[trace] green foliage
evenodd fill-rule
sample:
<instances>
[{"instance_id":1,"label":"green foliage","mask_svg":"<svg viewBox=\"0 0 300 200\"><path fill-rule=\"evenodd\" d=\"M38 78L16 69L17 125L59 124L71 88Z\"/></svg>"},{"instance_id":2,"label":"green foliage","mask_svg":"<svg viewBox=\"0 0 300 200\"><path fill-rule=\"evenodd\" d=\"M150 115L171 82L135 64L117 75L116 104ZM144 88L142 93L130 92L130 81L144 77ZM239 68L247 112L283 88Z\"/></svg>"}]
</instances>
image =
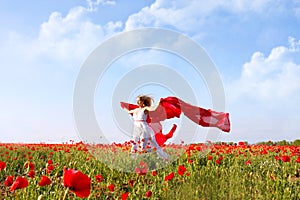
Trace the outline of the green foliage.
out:
<instances>
[{"instance_id":1,"label":"green foliage","mask_svg":"<svg viewBox=\"0 0 300 200\"><path fill-rule=\"evenodd\" d=\"M111 169L108 165L96 159L86 150L83 144L65 145L36 145L0 144L0 161L6 162L6 168L0 171L0 199L36 199L40 198L44 200L61 199L81 199L63 186L63 167L79 170L91 178L91 193L87 199L122 199L122 194L129 192L128 199L148 199L145 195L148 190L152 192L150 199L224 199L300 199L300 160L299 155L300 149L298 140L291 145L286 142L281 142L284 146L275 145L270 143L250 145L244 141L244 145L219 143L211 146L211 151L203 150L203 144L195 144L181 147L180 156L172 162L155 171L155 176L149 168L157 164L152 162L148 169L148 173L144 175L123 172ZM8 175L23 176L28 178L29 183L28 187L10 192L10 187L4 186L4 181ZM117 153L114 162L119 162L120 166L128 154L128 147L120 145L115 152ZM47 175L51 180L51 184L43 187L38 185L41 175ZM26 165L29 161L34 163L35 176L31 179L27 176L29 169ZM167 146L166 149L170 154L179 152L179 147ZM182 176L178 172L178 166L183 166L186 170ZM174 177L170 180L164 180L166 176L174 171ZM110 183L115 185L114 191L109 191L107 187ZM98 182L95 177L99 174L103 175L103 180ZM285 162L280 156L288 156L291 160ZM49 165L53 164L54 168L50 173L47 169ZM132 162L133 166L138 165L139 160ZM49 159L54 163L49 164Z\"/></svg>"}]
</instances>

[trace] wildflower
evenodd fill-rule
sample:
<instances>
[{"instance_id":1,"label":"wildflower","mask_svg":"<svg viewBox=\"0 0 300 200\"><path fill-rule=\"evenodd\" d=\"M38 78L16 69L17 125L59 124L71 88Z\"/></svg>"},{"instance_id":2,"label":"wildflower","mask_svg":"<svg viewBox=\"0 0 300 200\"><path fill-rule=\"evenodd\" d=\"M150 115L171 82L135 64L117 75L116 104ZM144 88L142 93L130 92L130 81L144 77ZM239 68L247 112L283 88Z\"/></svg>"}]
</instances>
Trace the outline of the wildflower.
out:
<instances>
[{"instance_id":1,"label":"wildflower","mask_svg":"<svg viewBox=\"0 0 300 200\"><path fill-rule=\"evenodd\" d=\"M109 186L108 184L108 188L112 193L114 191L115 185L114 184L110 184Z\"/></svg>"},{"instance_id":2,"label":"wildflower","mask_svg":"<svg viewBox=\"0 0 300 200\"><path fill-rule=\"evenodd\" d=\"M281 160L284 162L290 162L290 157L288 156L281 156Z\"/></svg>"},{"instance_id":3,"label":"wildflower","mask_svg":"<svg viewBox=\"0 0 300 200\"><path fill-rule=\"evenodd\" d=\"M47 166L47 173L49 174L54 170L54 166L51 164Z\"/></svg>"},{"instance_id":4,"label":"wildflower","mask_svg":"<svg viewBox=\"0 0 300 200\"><path fill-rule=\"evenodd\" d=\"M181 166L178 166L178 174L181 176L183 176L186 170L186 169L183 165L179 165Z\"/></svg>"},{"instance_id":5,"label":"wildflower","mask_svg":"<svg viewBox=\"0 0 300 200\"><path fill-rule=\"evenodd\" d=\"M64 186L67 187L79 197L81 198L85 198L89 196L91 187L91 181L89 177L81 172L77 170L71 169L66 169L66 167L64 167L64 171L63 180Z\"/></svg>"},{"instance_id":6,"label":"wildflower","mask_svg":"<svg viewBox=\"0 0 300 200\"><path fill-rule=\"evenodd\" d=\"M156 176L157 174L157 172L156 171L152 171L152 176Z\"/></svg>"},{"instance_id":7,"label":"wildflower","mask_svg":"<svg viewBox=\"0 0 300 200\"><path fill-rule=\"evenodd\" d=\"M147 164L141 161L139 165L140 165L140 167L136 167L135 171L136 171L137 174L142 175L146 175L147 171Z\"/></svg>"},{"instance_id":8,"label":"wildflower","mask_svg":"<svg viewBox=\"0 0 300 200\"><path fill-rule=\"evenodd\" d=\"M213 158L213 156L212 155L208 155L207 158L208 160L212 160Z\"/></svg>"},{"instance_id":9,"label":"wildflower","mask_svg":"<svg viewBox=\"0 0 300 200\"><path fill-rule=\"evenodd\" d=\"M95 176L97 182L102 182L103 180L103 176L99 174Z\"/></svg>"},{"instance_id":10,"label":"wildflower","mask_svg":"<svg viewBox=\"0 0 300 200\"><path fill-rule=\"evenodd\" d=\"M21 189L27 187L28 185L28 180L26 178L18 176L11 186L10 191L11 192L12 192L17 189Z\"/></svg>"},{"instance_id":11,"label":"wildflower","mask_svg":"<svg viewBox=\"0 0 300 200\"><path fill-rule=\"evenodd\" d=\"M245 163L246 165L250 165L251 164L251 160L247 160Z\"/></svg>"},{"instance_id":12,"label":"wildflower","mask_svg":"<svg viewBox=\"0 0 300 200\"><path fill-rule=\"evenodd\" d=\"M33 178L34 178L35 174L35 171L34 170L30 170L28 174L27 175L28 177Z\"/></svg>"},{"instance_id":13,"label":"wildflower","mask_svg":"<svg viewBox=\"0 0 300 200\"><path fill-rule=\"evenodd\" d=\"M34 163L33 163L29 161L27 161L24 165L25 168L29 168L30 170L34 170L35 168L35 167Z\"/></svg>"},{"instance_id":14,"label":"wildflower","mask_svg":"<svg viewBox=\"0 0 300 200\"><path fill-rule=\"evenodd\" d=\"M174 172L172 172L164 178L165 181L169 181L173 179L174 177Z\"/></svg>"},{"instance_id":15,"label":"wildflower","mask_svg":"<svg viewBox=\"0 0 300 200\"><path fill-rule=\"evenodd\" d=\"M13 177L15 176L11 175L7 177L4 182L4 185L8 187L12 185L13 183Z\"/></svg>"},{"instance_id":16,"label":"wildflower","mask_svg":"<svg viewBox=\"0 0 300 200\"><path fill-rule=\"evenodd\" d=\"M46 176L42 176L40 182L37 184L40 186L46 186L51 184L51 180Z\"/></svg>"},{"instance_id":17,"label":"wildflower","mask_svg":"<svg viewBox=\"0 0 300 200\"><path fill-rule=\"evenodd\" d=\"M135 181L133 180L128 180L128 184L132 187L133 187Z\"/></svg>"},{"instance_id":18,"label":"wildflower","mask_svg":"<svg viewBox=\"0 0 300 200\"><path fill-rule=\"evenodd\" d=\"M150 190L146 192L145 196L148 198L152 196L152 192Z\"/></svg>"},{"instance_id":19,"label":"wildflower","mask_svg":"<svg viewBox=\"0 0 300 200\"><path fill-rule=\"evenodd\" d=\"M128 195L131 193L127 192L123 194L122 195L122 200L126 200L128 196Z\"/></svg>"},{"instance_id":20,"label":"wildflower","mask_svg":"<svg viewBox=\"0 0 300 200\"><path fill-rule=\"evenodd\" d=\"M2 161L0 161L0 171L5 169L6 167L6 163Z\"/></svg>"}]
</instances>

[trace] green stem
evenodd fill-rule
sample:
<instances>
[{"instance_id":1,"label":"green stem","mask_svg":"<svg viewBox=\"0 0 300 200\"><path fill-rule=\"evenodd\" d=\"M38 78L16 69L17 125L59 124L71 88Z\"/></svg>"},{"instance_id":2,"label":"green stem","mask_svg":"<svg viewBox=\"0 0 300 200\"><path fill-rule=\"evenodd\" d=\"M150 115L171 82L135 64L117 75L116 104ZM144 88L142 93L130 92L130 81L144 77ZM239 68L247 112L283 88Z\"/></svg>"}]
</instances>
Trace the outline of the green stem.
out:
<instances>
[{"instance_id":1,"label":"green stem","mask_svg":"<svg viewBox=\"0 0 300 200\"><path fill-rule=\"evenodd\" d=\"M66 189L62 200L65 200L69 191L69 190L68 186L67 189Z\"/></svg>"}]
</instances>

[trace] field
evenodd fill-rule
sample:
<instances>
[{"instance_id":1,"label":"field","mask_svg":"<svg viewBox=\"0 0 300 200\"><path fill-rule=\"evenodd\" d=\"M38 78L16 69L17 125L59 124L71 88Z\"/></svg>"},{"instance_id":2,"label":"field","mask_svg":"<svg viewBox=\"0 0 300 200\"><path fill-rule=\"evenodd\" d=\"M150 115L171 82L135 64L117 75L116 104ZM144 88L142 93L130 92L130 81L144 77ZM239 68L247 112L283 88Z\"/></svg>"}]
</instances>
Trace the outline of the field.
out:
<instances>
[{"instance_id":1,"label":"field","mask_svg":"<svg viewBox=\"0 0 300 200\"><path fill-rule=\"evenodd\" d=\"M101 199L213 199L300 199L300 146L294 145L279 145L271 142L263 144L248 145L243 142L229 144L225 143L212 144L208 146L203 144L175 145L168 145L163 148L174 158L167 162L150 165L143 155L134 159L129 156L130 143L94 146L92 149L82 143L71 143L65 144L0 144L0 199L45 199ZM110 159L110 164L106 161L101 162L109 152L113 152L114 159ZM111 168L112 163L118 167L124 167L122 171ZM95 156L97 151L105 155Z\"/></svg>"}]
</instances>

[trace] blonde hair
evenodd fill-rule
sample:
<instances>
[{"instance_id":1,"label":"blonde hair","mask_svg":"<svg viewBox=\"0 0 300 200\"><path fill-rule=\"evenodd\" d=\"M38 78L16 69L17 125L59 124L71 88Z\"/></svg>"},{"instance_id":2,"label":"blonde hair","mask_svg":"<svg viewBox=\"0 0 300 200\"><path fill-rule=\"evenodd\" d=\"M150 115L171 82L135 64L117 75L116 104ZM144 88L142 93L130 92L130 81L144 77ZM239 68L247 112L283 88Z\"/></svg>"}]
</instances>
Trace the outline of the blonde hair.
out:
<instances>
[{"instance_id":1,"label":"blonde hair","mask_svg":"<svg viewBox=\"0 0 300 200\"><path fill-rule=\"evenodd\" d=\"M142 101L145 106L151 107L153 105L154 101L152 97L145 95L140 95L136 98L141 101Z\"/></svg>"}]
</instances>

